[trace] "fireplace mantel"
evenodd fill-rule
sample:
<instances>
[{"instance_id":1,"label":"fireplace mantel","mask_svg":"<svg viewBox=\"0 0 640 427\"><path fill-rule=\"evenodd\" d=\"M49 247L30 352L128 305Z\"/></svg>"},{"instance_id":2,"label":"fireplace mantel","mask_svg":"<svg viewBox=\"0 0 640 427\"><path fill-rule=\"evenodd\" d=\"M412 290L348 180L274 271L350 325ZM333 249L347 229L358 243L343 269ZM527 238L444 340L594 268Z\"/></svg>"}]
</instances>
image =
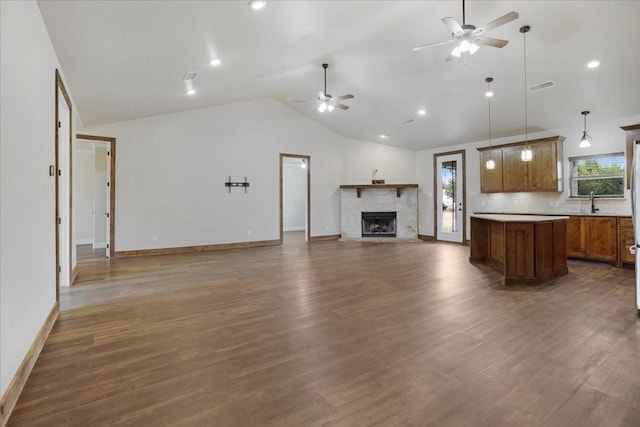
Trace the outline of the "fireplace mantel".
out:
<instances>
[{"instance_id":1,"label":"fireplace mantel","mask_svg":"<svg viewBox=\"0 0 640 427\"><path fill-rule=\"evenodd\" d=\"M364 189L381 189L396 188L396 197L400 198L402 189L409 188L418 188L418 184L351 184L349 185L340 185L340 189L356 189L357 197L360 198L361 196L361 191Z\"/></svg>"}]
</instances>

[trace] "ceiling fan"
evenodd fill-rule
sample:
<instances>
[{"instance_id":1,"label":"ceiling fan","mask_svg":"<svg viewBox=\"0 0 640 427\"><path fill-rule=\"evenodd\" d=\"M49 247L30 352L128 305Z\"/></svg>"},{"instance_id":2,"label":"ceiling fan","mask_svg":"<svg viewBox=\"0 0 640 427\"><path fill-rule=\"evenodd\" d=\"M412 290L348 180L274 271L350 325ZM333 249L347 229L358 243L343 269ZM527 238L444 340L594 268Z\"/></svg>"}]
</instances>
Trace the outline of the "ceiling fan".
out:
<instances>
[{"instance_id":1,"label":"ceiling fan","mask_svg":"<svg viewBox=\"0 0 640 427\"><path fill-rule=\"evenodd\" d=\"M317 103L318 105L317 109L313 112L330 112L337 108L344 110L349 109L349 106L343 104L337 101L343 100L350 99L354 98L354 95L350 94L335 97L327 93L326 84L326 73L328 66L325 62L322 66L324 70L324 91L318 92L317 100L294 100L294 102L306 102Z\"/></svg>"},{"instance_id":2,"label":"ceiling fan","mask_svg":"<svg viewBox=\"0 0 640 427\"><path fill-rule=\"evenodd\" d=\"M488 30L501 26L518 18L519 14L513 11L506 14L498 18L479 27L470 24L466 24L465 7L465 0L462 1L463 23L461 26L453 17L446 17L441 19L452 32L450 40L426 44L414 47L412 51L418 51L426 47L457 43L456 47L452 51L445 61L447 62L465 55L472 55L479 49L480 45L501 48L507 45L509 41L484 36L484 33Z\"/></svg>"}]
</instances>

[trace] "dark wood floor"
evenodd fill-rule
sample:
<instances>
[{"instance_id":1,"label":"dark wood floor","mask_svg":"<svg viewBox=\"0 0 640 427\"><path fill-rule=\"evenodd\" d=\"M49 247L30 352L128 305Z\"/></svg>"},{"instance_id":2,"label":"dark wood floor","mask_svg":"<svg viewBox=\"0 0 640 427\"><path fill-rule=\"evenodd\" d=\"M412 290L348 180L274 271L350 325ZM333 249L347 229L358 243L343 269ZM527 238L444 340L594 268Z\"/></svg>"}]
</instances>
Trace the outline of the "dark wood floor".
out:
<instances>
[{"instance_id":1,"label":"dark wood floor","mask_svg":"<svg viewBox=\"0 0 640 427\"><path fill-rule=\"evenodd\" d=\"M542 288L502 288L498 274L487 267L468 263L469 247L443 243L306 243L295 237L283 246L193 254L81 262L77 285L62 294L62 311L8 424L15 426L252 426L369 425L460 426L640 426L640 326L634 306L633 271L586 263L571 263L569 274Z\"/></svg>"}]
</instances>

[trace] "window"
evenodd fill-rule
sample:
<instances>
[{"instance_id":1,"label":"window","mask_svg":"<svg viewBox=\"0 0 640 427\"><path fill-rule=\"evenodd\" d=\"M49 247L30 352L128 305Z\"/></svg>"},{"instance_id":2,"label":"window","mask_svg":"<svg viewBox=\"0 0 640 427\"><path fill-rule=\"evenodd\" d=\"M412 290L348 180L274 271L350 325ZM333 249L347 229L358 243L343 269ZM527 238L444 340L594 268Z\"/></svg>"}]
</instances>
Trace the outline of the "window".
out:
<instances>
[{"instance_id":1,"label":"window","mask_svg":"<svg viewBox=\"0 0 640 427\"><path fill-rule=\"evenodd\" d=\"M624 197L624 164L625 162L624 153L613 153L593 156L586 156L569 158L570 164L570 197L574 197L579 198L583 197L588 198L592 191L594 196L599 197Z\"/></svg>"}]
</instances>

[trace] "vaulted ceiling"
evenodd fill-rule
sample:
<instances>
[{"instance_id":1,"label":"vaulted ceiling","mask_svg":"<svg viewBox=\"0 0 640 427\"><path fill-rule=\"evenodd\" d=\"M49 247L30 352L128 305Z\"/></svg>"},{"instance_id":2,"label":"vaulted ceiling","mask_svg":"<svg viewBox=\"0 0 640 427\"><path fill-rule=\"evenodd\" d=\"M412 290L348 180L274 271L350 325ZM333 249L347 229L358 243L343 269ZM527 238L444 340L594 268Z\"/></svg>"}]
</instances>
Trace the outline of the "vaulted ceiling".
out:
<instances>
[{"instance_id":1,"label":"vaulted ceiling","mask_svg":"<svg viewBox=\"0 0 640 427\"><path fill-rule=\"evenodd\" d=\"M581 110L590 110L589 123L639 114L640 110L640 24L640 1L466 1L466 22L478 26L511 11L519 12L520 18L494 30L489 35L510 41L503 49L483 47L469 59L444 62L452 46L431 47L413 53L412 46L448 39L450 32L440 19L449 16L462 21L462 1L271 1L260 11L251 10L247 1L42 1L38 3L84 126L94 125L262 98L275 98L343 136L414 149L437 147L488 139L488 125L485 77L493 76L492 125L494 137L524 134L524 52L521 25L532 26L527 36L527 85L553 80L555 87L528 94L528 132L582 124ZM315 114L313 104L293 103L289 99L314 99L323 86L322 66L328 62L327 83L331 95L354 94L356 98L345 102L351 109ZM201 72L191 84L197 93L189 96L183 76L190 71ZM586 62L596 58L602 63L597 69L587 69ZM215 56L223 62L218 68L208 64Z\"/></svg>"}]
</instances>

